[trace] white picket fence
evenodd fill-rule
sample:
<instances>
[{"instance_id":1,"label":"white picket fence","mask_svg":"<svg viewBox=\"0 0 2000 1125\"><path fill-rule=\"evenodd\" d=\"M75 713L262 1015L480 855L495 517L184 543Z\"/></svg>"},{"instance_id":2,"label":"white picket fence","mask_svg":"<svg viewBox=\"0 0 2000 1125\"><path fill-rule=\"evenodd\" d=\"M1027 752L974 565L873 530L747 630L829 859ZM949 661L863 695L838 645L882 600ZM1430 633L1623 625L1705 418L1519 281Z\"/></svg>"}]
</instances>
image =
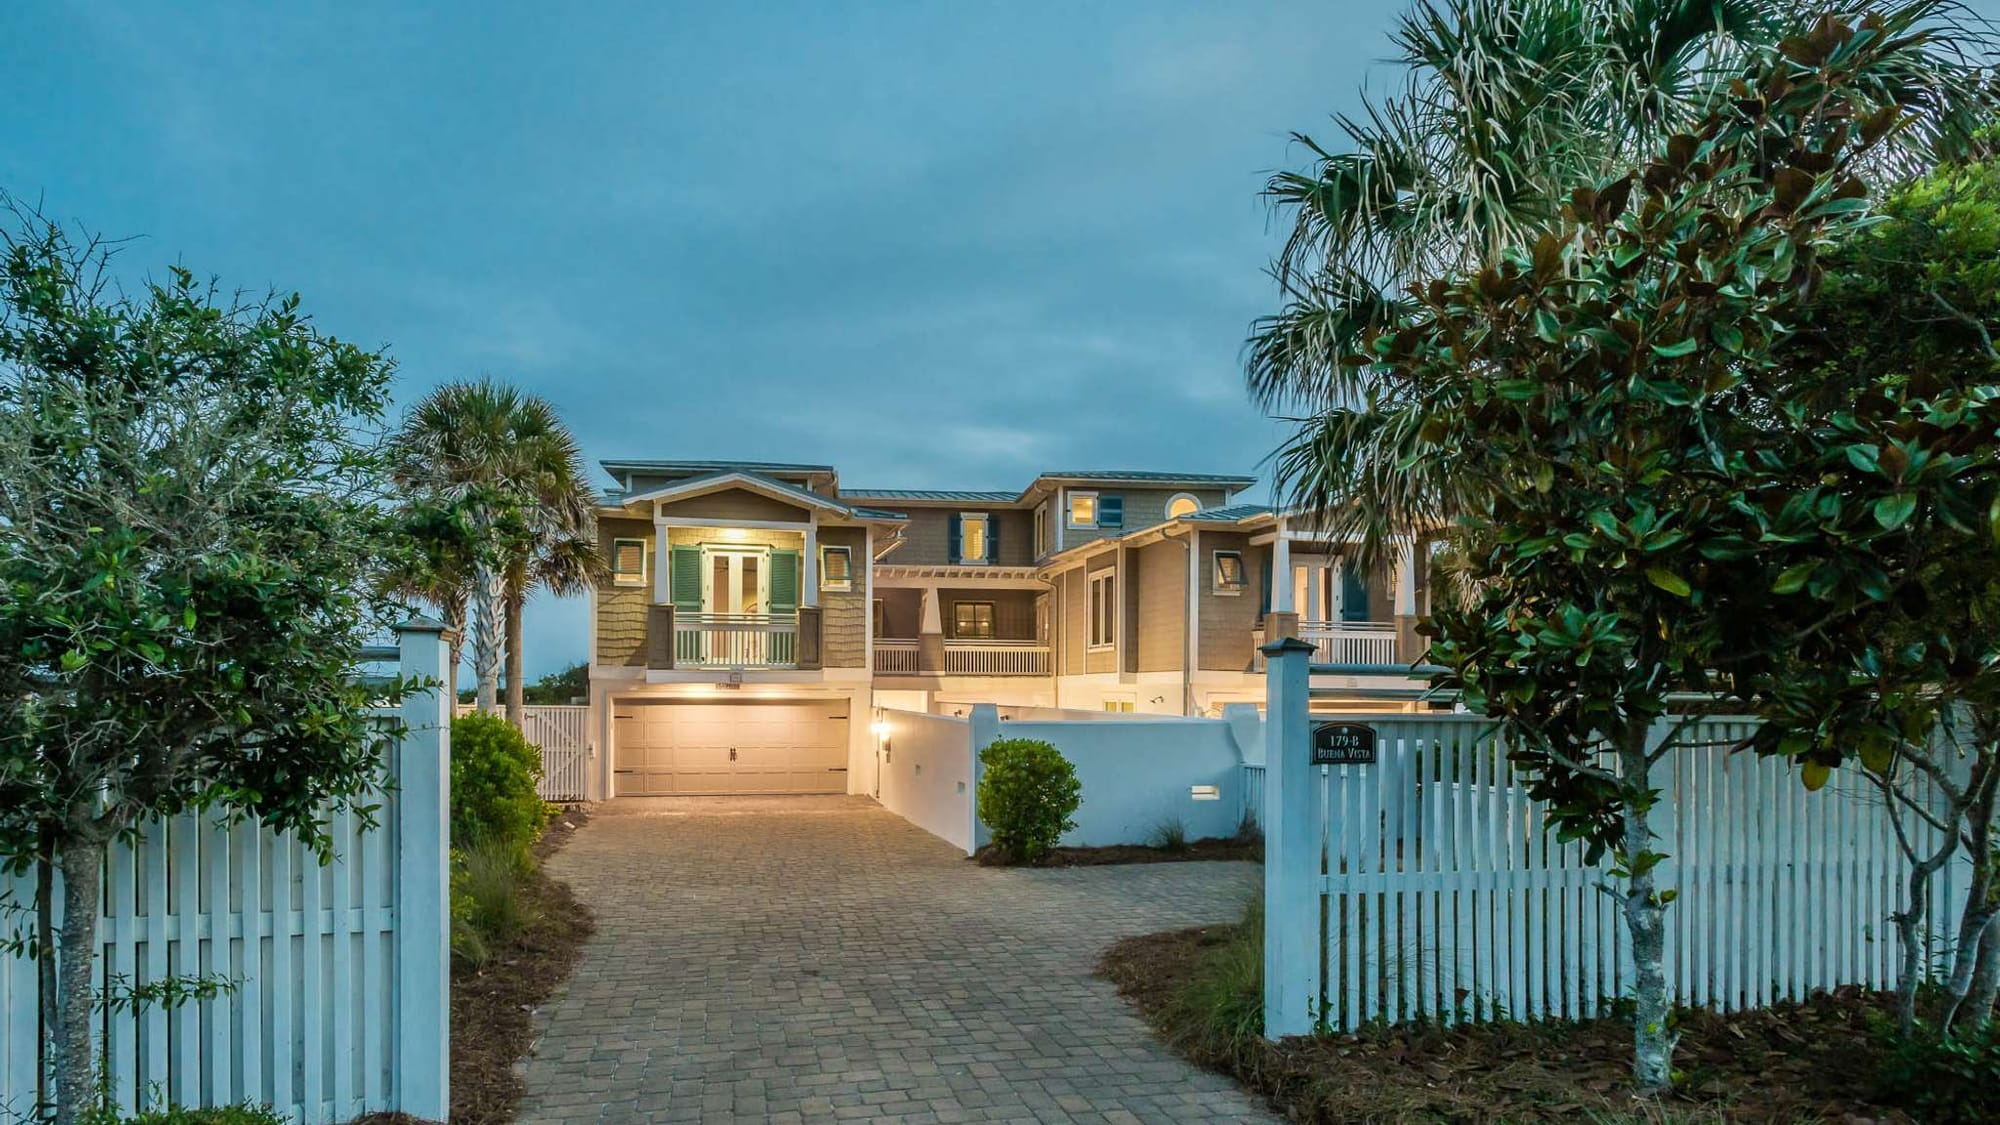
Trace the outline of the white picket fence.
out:
<instances>
[{"instance_id":1,"label":"white picket fence","mask_svg":"<svg viewBox=\"0 0 2000 1125\"><path fill-rule=\"evenodd\" d=\"M1314 799L1325 850L1284 857L1316 872L1325 973L1317 1008L1328 1025L1348 1031L1373 1020L1575 1017L1595 1015L1627 991L1632 963L1605 863L1589 864L1582 843L1560 843L1509 764L1488 720L1471 716L1392 718L1356 715L1378 733L1377 764L1321 767ZM1676 1002L1725 1010L1760 1007L1849 983L1884 989L1895 981L1897 948L1889 915L1898 910L1906 868L1881 803L1851 773L1810 794L1783 761L1727 751L1752 729L1745 722L1713 721L1690 727L1658 770L1664 830L1654 848L1671 856L1658 870L1661 885L1678 893L1668 910L1667 969ZM1949 866L1937 879L1934 941L1939 943L1964 894L1961 875Z\"/></svg>"},{"instance_id":2,"label":"white picket fence","mask_svg":"<svg viewBox=\"0 0 2000 1125\"><path fill-rule=\"evenodd\" d=\"M531 705L524 709L522 729L525 737L540 750L543 772L537 791L544 801L579 802L585 799L589 707L581 705ZM473 704L459 704L456 715L463 716L477 710Z\"/></svg>"},{"instance_id":3,"label":"white picket fence","mask_svg":"<svg viewBox=\"0 0 2000 1125\"><path fill-rule=\"evenodd\" d=\"M1276 1034L1416 1019L1583 1017L1630 993L1631 955L1606 860L1591 865L1581 843L1560 843L1509 763L1489 720L1473 716L1345 716L1376 731L1378 761L1367 765L1310 766L1310 725L1300 713L1287 736L1275 704L1266 751L1267 1023ZM1883 805L1852 771L1809 793L1785 761L1731 752L1753 729L1744 721L1706 720L1683 731L1653 779L1662 796L1659 883L1677 894L1667 911L1666 967L1675 1002L1730 1011L1763 1006L1843 985L1894 986L1898 952L1891 915L1900 910L1907 868ZM1940 871L1932 889L1930 951L1941 956L1967 889L1962 868ZM1305 791L1287 802L1283 788L1297 782Z\"/></svg>"},{"instance_id":4,"label":"white picket fence","mask_svg":"<svg viewBox=\"0 0 2000 1125\"><path fill-rule=\"evenodd\" d=\"M422 1119L443 1120L448 1107L448 906L446 850L448 710L436 692L408 699L399 713L408 733L390 752L391 788L381 795L372 832L350 811L332 819L335 860L324 867L293 836L273 834L253 822L229 825L191 815L146 824L135 841L114 846L108 857L96 981L141 985L171 977L218 975L231 982L225 994L168 1009L152 1006L101 1015L103 1067L115 1105L126 1114L163 1105L214 1106L248 1101L271 1106L301 1125L343 1121L375 1111L402 1111ZM19 957L0 959L0 1120L30 1120L35 1112L41 1041L36 964ZM443 678L445 649L436 631L404 630L401 639L403 673ZM8 929L32 925L36 883L32 874L0 883L11 906Z\"/></svg>"}]
</instances>

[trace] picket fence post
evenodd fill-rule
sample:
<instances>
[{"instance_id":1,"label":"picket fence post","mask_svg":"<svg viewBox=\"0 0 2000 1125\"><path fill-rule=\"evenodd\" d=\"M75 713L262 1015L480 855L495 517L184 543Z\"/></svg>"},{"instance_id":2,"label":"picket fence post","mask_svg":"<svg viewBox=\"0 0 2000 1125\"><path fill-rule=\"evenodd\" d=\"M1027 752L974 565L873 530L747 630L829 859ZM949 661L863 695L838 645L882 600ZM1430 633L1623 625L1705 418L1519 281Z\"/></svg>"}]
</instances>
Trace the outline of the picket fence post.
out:
<instances>
[{"instance_id":1,"label":"picket fence post","mask_svg":"<svg viewBox=\"0 0 2000 1125\"><path fill-rule=\"evenodd\" d=\"M1267 683L1264 816L1265 851L1264 1035L1269 1039L1312 1032L1322 991L1320 908L1321 871L1317 801L1318 767L1311 765L1308 705L1312 644L1287 636L1264 646Z\"/></svg>"},{"instance_id":2,"label":"picket fence post","mask_svg":"<svg viewBox=\"0 0 2000 1125\"><path fill-rule=\"evenodd\" d=\"M400 715L404 727L397 769L397 991L400 1022L396 1066L400 1110L423 1120L444 1121L449 1117L449 868L448 845L451 700L445 699L449 654L440 623L419 619L398 627L401 676L421 679L431 686L403 698Z\"/></svg>"}]
</instances>

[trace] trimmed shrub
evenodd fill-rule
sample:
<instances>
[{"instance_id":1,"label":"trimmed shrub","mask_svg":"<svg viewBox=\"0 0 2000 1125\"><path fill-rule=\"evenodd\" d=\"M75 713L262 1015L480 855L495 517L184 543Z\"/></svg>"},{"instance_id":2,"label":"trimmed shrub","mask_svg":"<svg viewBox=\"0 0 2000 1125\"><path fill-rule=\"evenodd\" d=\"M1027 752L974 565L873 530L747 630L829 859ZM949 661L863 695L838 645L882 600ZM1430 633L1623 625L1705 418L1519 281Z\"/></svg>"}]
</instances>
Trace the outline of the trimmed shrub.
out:
<instances>
[{"instance_id":1,"label":"trimmed shrub","mask_svg":"<svg viewBox=\"0 0 2000 1125\"><path fill-rule=\"evenodd\" d=\"M1909 1037L1899 1037L1885 1027L1884 1034L1889 1040L1881 1057L1880 1084L1884 1098L1909 1110L1920 1120L1945 1125L1957 1125L2000 1120L2000 1017L1980 1028L1959 1030L1951 1039L1943 1039L1932 1027L1919 1025Z\"/></svg>"},{"instance_id":2,"label":"trimmed shrub","mask_svg":"<svg viewBox=\"0 0 2000 1125\"><path fill-rule=\"evenodd\" d=\"M984 772L976 792L979 816L991 829L993 847L1012 862L1034 863L1054 848L1064 832L1076 827L1072 817L1081 804L1081 787L1071 764L1053 745L1038 739L998 739L979 753Z\"/></svg>"},{"instance_id":3,"label":"trimmed shrub","mask_svg":"<svg viewBox=\"0 0 2000 1125\"><path fill-rule=\"evenodd\" d=\"M547 821L548 810L536 791L541 772L540 752L514 727L498 715L471 714L456 719L452 724L451 769L451 843L462 850L489 843L505 850L524 871L529 863L528 849Z\"/></svg>"}]
</instances>

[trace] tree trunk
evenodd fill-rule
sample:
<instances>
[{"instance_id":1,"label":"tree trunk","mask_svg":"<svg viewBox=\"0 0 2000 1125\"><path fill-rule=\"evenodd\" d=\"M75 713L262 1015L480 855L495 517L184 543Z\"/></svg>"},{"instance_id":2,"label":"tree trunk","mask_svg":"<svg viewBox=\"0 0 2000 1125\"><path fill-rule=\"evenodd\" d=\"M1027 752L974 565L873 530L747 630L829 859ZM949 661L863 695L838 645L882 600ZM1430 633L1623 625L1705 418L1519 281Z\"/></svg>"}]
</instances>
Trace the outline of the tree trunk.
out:
<instances>
[{"instance_id":1,"label":"tree trunk","mask_svg":"<svg viewBox=\"0 0 2000 1125\"><path fill-rule=\"evenodd\" d=\"M473 592L470 633L476 682L478 711L490 714L497 710L497 683L501 654L503 628L501 620L504 592L504 572L489 561L481 561L475 568L475 587Z\"/></svg>"},{"instance_id":2,"label":"tree trunk","mask_svg":"<svg viewBox=\"0 0 2000 1125\"><path fill-rule=\"evenodd\" d=\"M1967 1001L1973 1029L1982 1028L1993 1019L1995 1005L2000 1002L2000 916L1988 921L1981 941L1977 969Z\"/></svg>"},{"instance_id":3,"label":"tree trunk","mask_svg":"<svg viewBox=\"0 0 2000 1125\"><path fill-rule=\"evenodd\" d=\"M1626 787L1622 848L1629 877L1622 904L1634 960L1634 1079L1639 1093L1650 1095L1664 1093L1671 1087L1673 1055L1679 1035L1670 1027L1671 1007L1664 966L1665 903L1660 900L1653 868L1646 859L1656 835L1653 824L1654 809L1647 746L1650 723L1641 721L1629 723L1619 743L1620 773Z\"/></svg>"},{"instance_id":4,"label":"tree trunk","mask_svg":"<svg viewBox=\"0 0 2000 1125\"><path fill-rule=\"evenodd\" d=\"M1960 918L1951 974L1947 984L1947 999L1938 1024L1943 1035L1952 1036L1967 999L1977 988L1976 978L1988 946L1994 942L1993 923L2000 914L2000 872L1996 872L1992 836L1996 797L1996 782L2000 782L2000 768L1982 754L1970 779L1964 816L1964 841L1971 869L1966 902ZM1991 1012L1990 1000L1983 1011L1975 1005L1970 1013L1974 1027L1983 1026Z\"/></svg>"},{"instance_id":5,"label":"tree trunk","mask_svg":"<svg viewBox=\"0 0 2000 1125\"><path fill-rule=\"evenodd\" d=\"M60 1125L76 1125L97 1100L94 1054L96 995L91 991L99 915L104 844L87 839L73 838L63 849L60 866L64 882L64 918L62 924L57 998L58 1022L53 1030L55 1042L56 1122Z\"/></svg>"},{"instance_id":6,"label":"tree trunk","mask_svg":"<svg viewBox=\"0 0 2000 1125\"><path fill-rule=\"evenodd\" d=\"M525 590L520 583L509 583L505 600L506 654L506 691L505 702L507 719L518 729L523 728L525 705L524 681L523 622Z\"/></svg>"}]
</instances>

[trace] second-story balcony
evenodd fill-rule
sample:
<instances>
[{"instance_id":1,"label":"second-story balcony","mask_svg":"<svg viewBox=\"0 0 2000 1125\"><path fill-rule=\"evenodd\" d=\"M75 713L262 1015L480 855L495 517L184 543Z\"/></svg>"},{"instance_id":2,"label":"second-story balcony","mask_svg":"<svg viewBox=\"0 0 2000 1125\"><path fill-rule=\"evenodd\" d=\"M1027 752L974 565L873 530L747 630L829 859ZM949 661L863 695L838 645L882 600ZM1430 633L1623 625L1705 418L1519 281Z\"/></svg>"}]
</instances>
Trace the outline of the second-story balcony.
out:
<instances>
[{"instance_id":1,"label":"second-story balcony","mask_svg":"<svg viewBox=\"0 0 2000 1125\"><path fill-rule=\"evenodd\" d=\"M1398 631L1393 622L1348 622L1300 621L1299 638L1314 646L1312 664L1389 665L1398 663Z\"/></svg>"},{"instance_id":2,"label":"second-story balcony","mask_svg":"<svg viewBox=\"0 0 2000 1125\"><path fill-rule=\"evenodd\" d=\"M927 653L921 638L877 638L875 642L875 672L884 675L1020 676L1048 676L1051 668L1049 646L1037 640L1014 640L943 638L932 653Z\"/></svg>"},{"instance_id":3,"label":"second-story balcony","mask_svg":"<svg viewBox=\"0 0 2000 1125\"><path fill-rule=\"evenodd\" d=\"M674 656L676 667L789 668L798 666L799 615L766 613L692 613L674 615L672 623Z\"/></svg>"}]
</instances>

